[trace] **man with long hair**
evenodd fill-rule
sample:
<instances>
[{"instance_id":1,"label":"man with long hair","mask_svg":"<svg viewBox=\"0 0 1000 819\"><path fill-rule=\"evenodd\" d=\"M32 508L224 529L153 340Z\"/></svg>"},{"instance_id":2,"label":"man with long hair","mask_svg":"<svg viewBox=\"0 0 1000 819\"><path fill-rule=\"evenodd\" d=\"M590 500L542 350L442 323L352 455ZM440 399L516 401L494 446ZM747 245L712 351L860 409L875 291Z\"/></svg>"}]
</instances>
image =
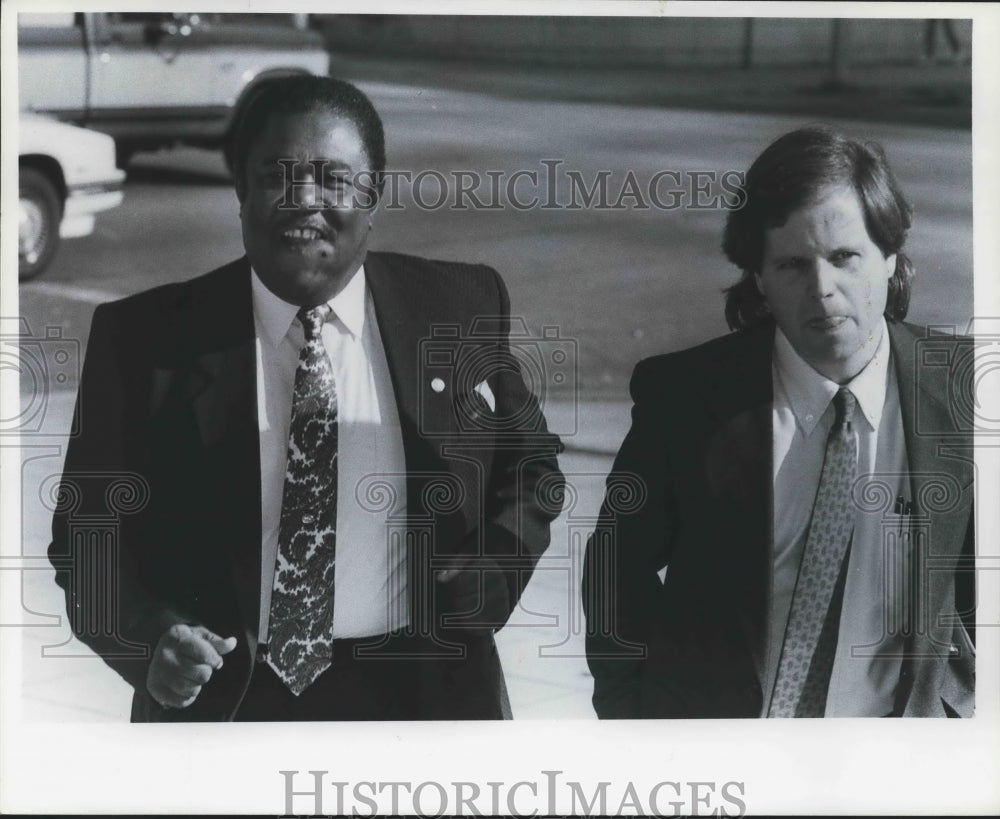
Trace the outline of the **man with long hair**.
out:
<instances>
[{"instance_id":1,"label":"man with long hair","mask_svg":"<svg viewBox=\"0 0 1000 819\"><path fill-rule=\"evenodd\" d=\"M726 293L725 313L733 333L689 350L641 361L632 376L633 422L611 475L631 474L641 482L645 500L622 509L610 491L588 550L584 581L588 658L595 679L594 704L600 717L970 716L974 705L972 624L973 486L970 432L954 417L948 394L948 361L968 360L961 338L938 339L904 322L914 271L903 249L912 214L880 146L811 126L781 136L754 161L744 180L742 205L728 214L722 247L742 276Z\"/></svg>"}]
</instances>

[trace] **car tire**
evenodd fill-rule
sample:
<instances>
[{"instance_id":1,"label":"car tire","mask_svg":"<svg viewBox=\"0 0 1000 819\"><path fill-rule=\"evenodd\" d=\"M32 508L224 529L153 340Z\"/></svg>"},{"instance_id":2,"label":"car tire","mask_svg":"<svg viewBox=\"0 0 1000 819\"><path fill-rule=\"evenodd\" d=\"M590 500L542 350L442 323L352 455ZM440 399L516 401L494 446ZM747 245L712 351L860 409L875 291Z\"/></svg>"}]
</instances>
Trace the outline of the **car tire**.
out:
<instances>
[{"instance_id":1,"label":"car tire","mask_svg":"<svg viewBox=\"0 0 1000 819\"><path fill-rule=\"evenodd\" d=\"M19 280L26 280L38 275L50 264L58 247L62 204L61 197L52 182L41 172L33 168L21 168L19 174Z\"/></svg>"}]
</instances>

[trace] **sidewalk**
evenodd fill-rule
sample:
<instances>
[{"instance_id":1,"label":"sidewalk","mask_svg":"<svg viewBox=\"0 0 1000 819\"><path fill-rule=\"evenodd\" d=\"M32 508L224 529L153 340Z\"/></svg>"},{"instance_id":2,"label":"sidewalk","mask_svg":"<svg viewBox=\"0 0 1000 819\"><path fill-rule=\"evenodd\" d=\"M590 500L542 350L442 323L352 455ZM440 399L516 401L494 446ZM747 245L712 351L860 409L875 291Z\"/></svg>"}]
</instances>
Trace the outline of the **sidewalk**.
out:
<instances>
[{"instance_id":1,"label":"sidewalk","mask_svg":"<svg viewBox=\"0 0 1000 819\"><path fill-rule=\"evenodd\" d=\"M630 401L607 399L574 400L559 398L550 398L544 402L543 410L550 430L559 434L568 453L584 455L614 457L629 427L631 406Z\"/></svg>"},{"instance_id":2,"label":"sidewalk","mask_svg":"<svg viewBox=\"0 0 1000 819\"><path fill-rule=\"evenodd\" d=\"M564 511L552 527L551 543L509 624L496 636L515 718L595 718L590 705L591 681L583 651L583 623L579 592L582 551L603 498L604 481L628 424L629 406L626 402L551 400L544 407L552 429L576 432L564 435L567 447L559 462L568 482ZM51 513L41 504L42 486L61 471L65 437L50 436L32 441L33 449L22 449L21 555L8 543L3 554L31 570L2 572L6 599L21 599L20 629L9 629L7 637L21 636L21 703L24 722L127 722L132 689L71 635L65 622L63 597L46 559ZM75 394L61 390L50 397L51 429L68 429ZM17 649L12 638L7 648Z\"/></svg>"}]
</instances>

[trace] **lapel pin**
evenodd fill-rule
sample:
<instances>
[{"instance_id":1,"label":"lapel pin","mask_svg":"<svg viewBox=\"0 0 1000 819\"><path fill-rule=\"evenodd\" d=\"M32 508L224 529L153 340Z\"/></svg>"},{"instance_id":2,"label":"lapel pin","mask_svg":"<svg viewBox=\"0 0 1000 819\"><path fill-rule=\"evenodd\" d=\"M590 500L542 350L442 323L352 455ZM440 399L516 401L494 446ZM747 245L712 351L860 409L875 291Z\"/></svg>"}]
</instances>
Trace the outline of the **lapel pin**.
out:
<instances>
[{"instance_id":1,"label":"lapel pin","mask_svg":"<svg viewBox=\"0 0 1000 819\"><path fill-rule=\"evenodd\" d=\"M434 378L431 382L431 387L434 392L440 393L444 391L446 386L444 380L440 378Z\"/></svg>"}]
</instances>

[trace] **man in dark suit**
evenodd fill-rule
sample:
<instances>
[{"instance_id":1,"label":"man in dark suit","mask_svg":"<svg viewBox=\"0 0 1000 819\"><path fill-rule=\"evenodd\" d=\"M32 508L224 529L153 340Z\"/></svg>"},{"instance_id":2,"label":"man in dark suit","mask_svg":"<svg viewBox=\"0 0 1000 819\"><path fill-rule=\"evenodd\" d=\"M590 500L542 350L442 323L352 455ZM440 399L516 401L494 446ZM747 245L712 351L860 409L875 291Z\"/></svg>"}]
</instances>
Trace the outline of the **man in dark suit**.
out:
<instances>
[{"instance_id":1,"label":"man in dark suit","mask_svg":"<svg viewBox=\"0 0 1000 819\"><path fill-rule=\"evenodd\" d=\"M537 484L559 486L558 439L550 433L509 349L509 299L499 275L489 268L366 251L386 162L381 118L355 86L325 77L295 77L270 82L257 94L238 126L233 145L233 170L247 256L196 279L150 290L95 310L76 411L79 434L70 441L50 552L75 633L135 688L132 721L502 718L510 712L493 636L512 612L548 539L553 510L534 501ZM94 521L108 518L109 505L123 514L110 539L101 541Z\"/></svg>"},{"instance_id":2,"label":"man in dark suit","mask_svg":"<svg viewBox=\"0 0 1000 819\"><path fill-rule=\"evenodd\" d=\"M818 127L787 133L764 151L745 176L743 207L730 211L723 242L727 255L742 271L742 279L727 291L726 318L735 332L692 349L639 362L631 380L632 426L615 461L599 525L588 545L583 587L589 664L595 679L593 703L600 717L970 716L973 708L973 478L971 429L950 400L957 370L971 361L968 343L901 323L907 311L912 268L902 249L911 214L880 148ZM612 489L625 482L637 488L625 504Z\"/></svg>"}]
</instances>

